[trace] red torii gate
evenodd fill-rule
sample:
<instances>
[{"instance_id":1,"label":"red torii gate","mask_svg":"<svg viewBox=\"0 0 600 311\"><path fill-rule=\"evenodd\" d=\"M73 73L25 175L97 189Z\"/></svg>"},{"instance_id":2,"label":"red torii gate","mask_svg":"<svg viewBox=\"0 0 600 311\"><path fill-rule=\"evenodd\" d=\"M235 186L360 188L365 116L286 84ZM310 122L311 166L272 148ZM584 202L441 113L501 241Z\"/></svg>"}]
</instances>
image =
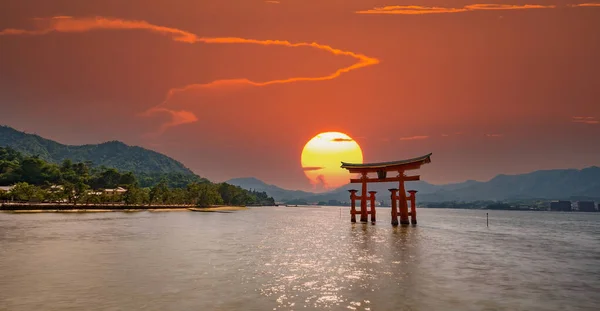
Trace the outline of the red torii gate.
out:
<instances>
[{"instance_id":1,"label":"red torii gate","mask_svg":"<svg viewBox=\"0 0 600 311\"><path fill-rule=\"evenodd\" d=\"M351 202L351 221L356 223L356 217L355 200L361 200L360 222L368 222L368 216L370 213L372 222L376 222L375 197L376 191L369 191L367 197L367 183L376 182L399 182L399 189L390 189L392 206L391 211L392 225L398 225L398 213L400 216L400 224L416 224L416 191L411 190L407 196L404 183L406 181L416 181L420 180L420 175L410 176L405 175L405 171L418 169L423 165L431 162L431 152L427 155L411 159L388 162L359 164L342 162L341 168L347 169L350 173L361 174L360 178L350 180L351 183L362 183L361 196L356 195L357 190L349 190ZM399 174L395 177L387 177L387 172L396 172ZM378 173L376 178L369 178L368 173ZM411 212L408 211L408 199L411 203ZM367 200L370 200L370 210L367 210ZM409 223L409 216L411 216L411 220Z\"/></svg>"}]
</instances>

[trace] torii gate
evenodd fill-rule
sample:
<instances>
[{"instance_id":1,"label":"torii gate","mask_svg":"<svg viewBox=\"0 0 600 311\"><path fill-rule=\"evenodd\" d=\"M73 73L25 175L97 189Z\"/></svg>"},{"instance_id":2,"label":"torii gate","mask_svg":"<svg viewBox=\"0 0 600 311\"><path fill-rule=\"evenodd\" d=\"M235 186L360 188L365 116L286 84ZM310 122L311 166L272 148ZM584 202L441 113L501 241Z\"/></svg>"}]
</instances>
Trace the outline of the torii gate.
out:
<instances>
[{"instance_id":1,"label":"torii gate","mask_svg":"<svg viewBox=\"0 0 600 311\"><path fill-rule=\"evenodd\" d=\"M356 217L355 200L360 200L361 204L360 217L360 222L368 222L368 215L371 214L371 222L376 222L375 197L376 191L369 191L367 197L367 183L374 182L399 182L399 189L390 189L392 206L391 211L392 225L398 226L398 213L400 216L400 224L416 224L416 190L410 190L407 195L404 184L405 181L416 181L420 180L420 175L410 176L405 175L405 171L418 169L423 165L431 162L431 152L427 155L411 159L390 162L357 164L342 162L341 168L347 169L351 173L356 173L361 174L360 178L350 180L351 183L361 183L362 187L361 196L356 195L357 190L349 190L351 202L351 222L356 222ZM387 172L396 172L399 174L395 177L387 177ZM368 173L377 173L377 178L371 178L368 177ZM409 213L407 200L411 201L411 210ZM371 209L367 211L367 199L369 200ZM411 216L411 220L409 223L409 216Z\"/></svg>"}]
</instances>

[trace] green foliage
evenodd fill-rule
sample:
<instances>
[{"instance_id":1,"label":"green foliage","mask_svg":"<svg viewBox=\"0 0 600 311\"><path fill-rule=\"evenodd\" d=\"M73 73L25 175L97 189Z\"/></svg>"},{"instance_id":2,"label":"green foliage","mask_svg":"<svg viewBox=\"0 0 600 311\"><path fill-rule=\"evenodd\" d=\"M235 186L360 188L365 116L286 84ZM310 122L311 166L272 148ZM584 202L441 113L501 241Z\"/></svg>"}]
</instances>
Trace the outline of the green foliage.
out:
<instances>
[{"instance_id":1,"label":"green foliage","mask_svg":"<svg viewBox=\"0 0 600 311\"><path fill-rule=\"evenodd\" d=\"M60 165L48 163L36 156L25 156L9 148L0 148L0 185L14 185L13 189L9 192L0 193L0 199L17 201L56 202L66 202L74 204L124 203L130 205L174 205L183 204L205 206L225 204L232 205L274 205L274 200L264 192L248 191L226 183L214 184L195 175L186 175L178 173L164 174L144 174L142 183L132 172L122 173L116 169L103 167L95 168L84 162L75 163L68 159L63 161ZM102 191L106 189L114 189L121 187L127 190L123 195L112 191Z\"/></svg>"},{"instance_id":2,"label":"green foliage","mask_svg":"<svg viewBox=\"0 0 600 311\"><path fill-rule=\"evenodd\" d=\"M139 186L143 188L148 187L152 187L157 184L163 180L166 180L168 187L173 188L186 188L189 184L194 183L211 183L206 179L200 177L196 175L191 175L174 172L172 173L141 173L136 175L139 182Z\"/></svg>"},{"instance_id":3,"label":"green foliage","mask_svg":"<svg viewBox=\"0 0 600 311\"><path fill-rule=\"evenodd\" d=\"M16 184L12 190L10 191L9 195L12 200L21 201L34 201L39 202L43 200L44 196L44 191L37 187L26 182L21 182Z\"/></svg>"},{"instance_id":4,"label":"green foliage","mask_svg":"<svg viewBox=\"0 0 600 311\"><path fill-rule=\"evenodd\" d=\"M31 134L24 133L5 126L0 126L0 147L10 147L26 155L35 155L47 162L58 164L68 159L76 162L85 163L87 167L112 167L125 172L159 174L179 173L185 175L194 175L194 173L178 161L159 153L139 147L129 146L121 142L113 141L95 145L72 146L66 145Z\"/></svg>"},{"instance_id":5,"label":"green foliage","mask_svg":"<svg viewBox=\"0 0 600 311\"><path fill-rule=\"evenodd\" d=\"M249 195L253 197L252 199L252 203L247 203L250 204L260 206L270 206L275 205L275 201L273 197L269 196L266 192L253 191L249 191Z\"/></svg>"},{"instance_id":6,"label":"green foliage","mask_svg":"<svg viewBox=\"0 0 600 311\"><path fill-rule=\"evenodd\" d=\"M151 204L164 204L168 200L169 190L166 180L161 180L158 184L151 188L150 192L149 193L149 199Z\"/></svg>"},{"instance_id":7,"label":"green foliage","mask_svg":"<svg viewBox=\"0 0 600 311\"><path fill-rule=\"evenodd\" d=\"M136 186L133 186L128 189L128 192L125 193L124 198L124 203L130 205L137 205L148 204L150 201L150 190L147 188L140 188Z\"/></svg>"},{"instance_id":8,"label":"green foliage","mask_svg":"<svg viewBox=\"0 0 600 311\"><path fill-rule=\"evenodd\" d=\"M200 184L198 187L199 192L198 195L198 200L196 203L198 206L205 207L213 205L218 205L223 204L223 200L219 194L217 186L213 184Z\"/></svg>"},{"instance_id":9,"label":"green foliage","mask_svg":"<svg viewBox=\"0 0 600 311\"><path fill-rule=\"evenodd\" d=\"M224 204L231 205L242 205L249 204L253 203L251 197L249 196L247 191L245 191L239 187L234 186L226 183L221 183L218 187L218 192L223 200Z\"/></svg>"}]
</instances>

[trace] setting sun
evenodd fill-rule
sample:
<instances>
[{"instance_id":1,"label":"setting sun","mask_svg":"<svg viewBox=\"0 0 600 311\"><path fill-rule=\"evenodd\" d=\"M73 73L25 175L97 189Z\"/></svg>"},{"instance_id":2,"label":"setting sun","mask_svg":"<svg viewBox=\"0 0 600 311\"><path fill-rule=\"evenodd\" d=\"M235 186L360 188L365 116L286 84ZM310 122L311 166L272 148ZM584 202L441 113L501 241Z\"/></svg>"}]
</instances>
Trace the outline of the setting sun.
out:
<instances>
[{"instance_id":1,"label":"setting sun","mask_svg":"<svg viewBox=\"0 0 600 311\"><path fill-rule=\"evenodd\" d=\"M350 175L346 170L340 168L341 161L355 163L362 163L363 159L362 150L356 141L346 134L339 132L325 132L317 135L307 142L302 152L301 159L301 163L305 174L314 186L321 190L328 189L332 189L348 183Z\"/></svg>"}]
</instances>

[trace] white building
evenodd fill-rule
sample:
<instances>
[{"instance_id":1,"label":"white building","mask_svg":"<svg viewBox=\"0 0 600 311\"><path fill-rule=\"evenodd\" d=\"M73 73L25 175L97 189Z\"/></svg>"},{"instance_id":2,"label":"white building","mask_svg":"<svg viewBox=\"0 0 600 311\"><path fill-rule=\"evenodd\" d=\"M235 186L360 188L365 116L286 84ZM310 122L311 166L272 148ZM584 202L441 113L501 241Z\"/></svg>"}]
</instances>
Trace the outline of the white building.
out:
<instances>
[{"instance_id":1,"label":"white building","mask_svg":"<svg viewBox=\"0 0 600 311\"><path fill-rule=\"evenodd\" d=\"M7 193L12 191L12 189L16 186L12 185L14 186L0 186L0 192L7 192Z\"/></svg>"}]
</instances>

